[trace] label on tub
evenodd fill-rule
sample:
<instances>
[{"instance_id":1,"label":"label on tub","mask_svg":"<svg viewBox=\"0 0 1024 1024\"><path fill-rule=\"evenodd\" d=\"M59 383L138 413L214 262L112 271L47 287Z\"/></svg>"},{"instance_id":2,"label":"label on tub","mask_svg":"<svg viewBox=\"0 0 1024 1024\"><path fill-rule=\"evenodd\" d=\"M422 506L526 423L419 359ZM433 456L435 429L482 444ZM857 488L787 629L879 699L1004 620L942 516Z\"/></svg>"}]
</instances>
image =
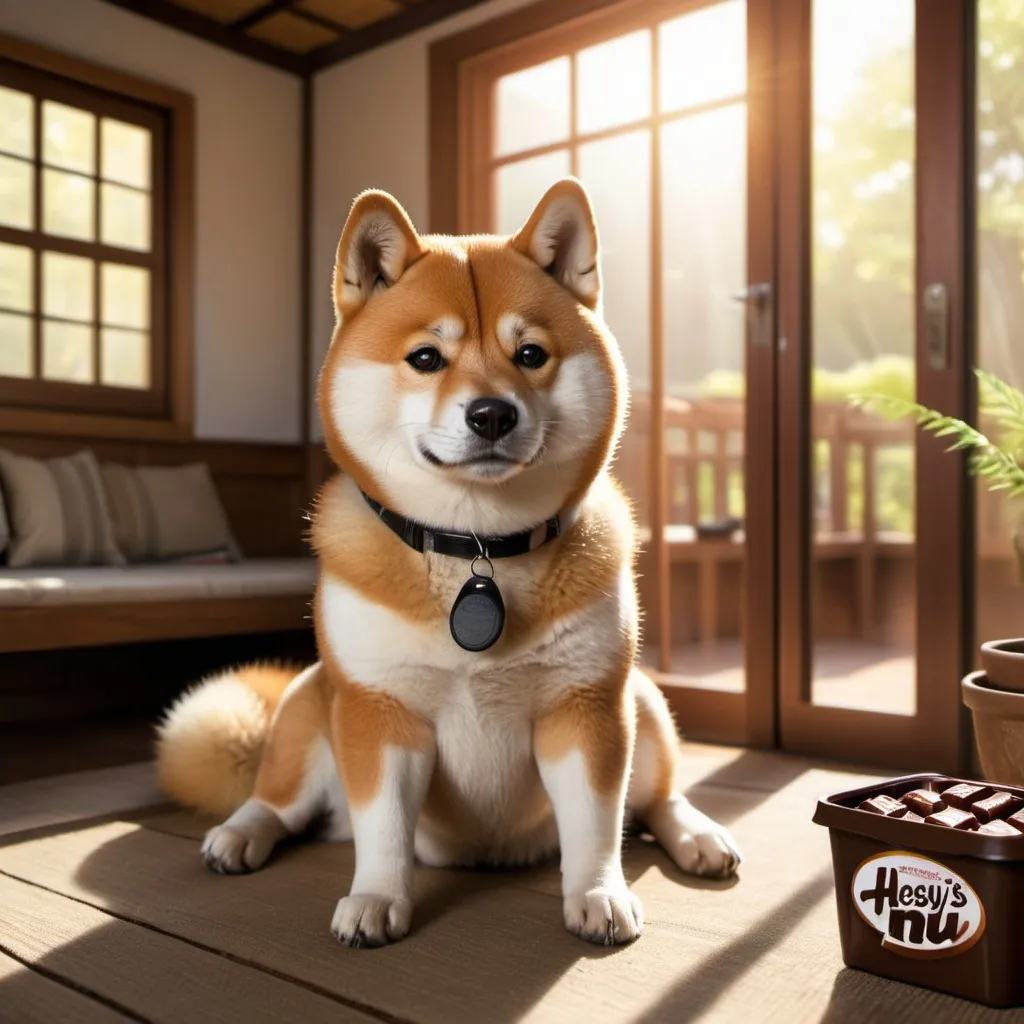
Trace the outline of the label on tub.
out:
<instances>
[{"instance_id":1,"label":"label on tub","mask_svg":"<svg viewBox=\"0 0 1024 1024\"><path fill-rule=\"evenodd\" d=\"M901 851L890 851L869 858L861 863L854 874L851 895L856 910L866 923L882 935L882 946L899 955L920 958L933 958L955 956L967 951L981 938L986 926L985 909L972 887L960 876L941 863L916 853Z\"/></svg>"}]
</instances>

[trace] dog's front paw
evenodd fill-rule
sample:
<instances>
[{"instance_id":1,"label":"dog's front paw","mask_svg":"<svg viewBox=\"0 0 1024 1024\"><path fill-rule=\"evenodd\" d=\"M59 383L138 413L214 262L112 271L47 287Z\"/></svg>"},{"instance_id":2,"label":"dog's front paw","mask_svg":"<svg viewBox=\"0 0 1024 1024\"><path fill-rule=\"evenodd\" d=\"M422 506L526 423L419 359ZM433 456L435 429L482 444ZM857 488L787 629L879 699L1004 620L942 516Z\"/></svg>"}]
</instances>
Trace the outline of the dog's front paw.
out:
<instances>
[{"instance_id":1,"label":"dog's front paw","mask_svg":"<svg viewBox=\"0 0 1024 1024\"><path fill-rule=\"evenodd\" d=\"M213 828L207 833L200 850L203 859L209 869L222 874L241 874L256 870L264 864L275 845L276 835L267 830L241 828L224 824Z\"/></svg>"},{"instance_id":2,"label":"dog's front paw","mask_svg":"<svg viewBox=\"0 0 1024 1024\"><path fill-rule=\"evenodd\" d=\"M643 909L639 899L624 885L595 888L583 893L565 896L563 905L566 928L572 933L590 942L601 945L617 945L631 942L638 938L643 928Z\"/></svg>"},{"instance_id":3,"label":"dog's front paw","mask_svg":"<svg viewBox=\"0 0 1024 1024\"><path fill-rule=\"evenodd\" d=\"M687 815L681 828L670 838L658 837L674 861L685 872L708 878L726 878L734 875L741 861L741 856L738 846L728 830L706 816L691 809L691 814Z\"/></svg>"},{"instance_id":4,"label":"dog's front paw","mask_svg":"<svg viewBox=\"0 0 1024 1024\"><path fill-rule=\"evenodd\" d=\"M383 946L399 940L408 934L412 913L412 902L407 899L393 899L389 897L369 894L354 894L340 899L334 914L331 927L332 934L345 945L355 948L371 948Z\"/></svg>"}]
</instances>

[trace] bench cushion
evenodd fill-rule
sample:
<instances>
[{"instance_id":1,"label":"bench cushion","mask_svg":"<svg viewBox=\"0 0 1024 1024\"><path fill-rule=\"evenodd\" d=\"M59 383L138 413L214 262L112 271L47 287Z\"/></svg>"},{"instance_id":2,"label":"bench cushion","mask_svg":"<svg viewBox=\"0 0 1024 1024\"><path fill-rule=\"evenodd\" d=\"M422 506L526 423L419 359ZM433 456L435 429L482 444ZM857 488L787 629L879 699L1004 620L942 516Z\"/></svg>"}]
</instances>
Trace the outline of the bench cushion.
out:
<instances>
[{"instance_id":1,"label":"bench cushion","mask_svg":"<svg viewBox=\"0 0 1024 1024\"><path fill-rule=\"evenodd\" d=\"M144 565L121 567L97 567L0 570L0 607L19 607L183 600L210 598L240 598L265 596L312 595L317 573L315 558L253 559L238 564L220 565Z\"/></svg>"}]
</instances>

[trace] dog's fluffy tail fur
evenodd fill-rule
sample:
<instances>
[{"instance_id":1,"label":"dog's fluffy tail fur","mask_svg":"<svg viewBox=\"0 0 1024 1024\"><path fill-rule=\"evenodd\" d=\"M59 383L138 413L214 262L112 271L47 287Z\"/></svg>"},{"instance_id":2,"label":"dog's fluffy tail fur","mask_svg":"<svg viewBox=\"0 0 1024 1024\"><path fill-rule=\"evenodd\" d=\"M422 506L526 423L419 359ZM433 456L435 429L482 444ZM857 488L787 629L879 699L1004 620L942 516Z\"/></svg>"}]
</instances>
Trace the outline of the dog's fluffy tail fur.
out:
<instances>
[{"instance_id":1,"label":"dog's fluffy tail fur","mask_svg":"<svg viewBox=\"0 0 1024 1024\"><path fill-rule=\"evenodd\" d=\"M297 667L259 664L235 669L211 677L190 688L170 707L157 728L156 757L158 781L165 792L175 800L202 813L224 818L238 808L252 793L272 716L287 686L299 671Z\"/></svg>"}]
</instances>

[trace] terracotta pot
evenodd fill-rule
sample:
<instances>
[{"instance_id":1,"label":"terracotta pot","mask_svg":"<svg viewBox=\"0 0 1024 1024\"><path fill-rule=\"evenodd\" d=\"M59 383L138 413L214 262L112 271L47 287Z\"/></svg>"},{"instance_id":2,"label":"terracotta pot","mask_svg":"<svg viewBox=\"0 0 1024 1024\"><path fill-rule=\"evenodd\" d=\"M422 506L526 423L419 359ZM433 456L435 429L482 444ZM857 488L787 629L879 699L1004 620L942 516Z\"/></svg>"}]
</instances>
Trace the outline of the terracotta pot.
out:
<instances>
[{"instance_id":1,"label":"terracotta pot","mask_svg":"<svg viewBox=\"0 0 1024 1024\"><path fill-rule=\"evenodd\" d=\"M962 700L972 712L976 742L985 780L1013 786L1024 786L1024 694L993 688L984 672L975 672L962 680Z\"/></svg>"},{"instance_id":2,"label":"terracotta pot","mask_svg":"<svg viewBox=\"0 0 1024 1024\"><path fill-rule=\"evenodd\" d=\"M987 675L989 683L992 687L1019 693L1024 692L1024 638L991 641L981 646L981 659L983 668Z\"/></svg>"}]
</instances>

